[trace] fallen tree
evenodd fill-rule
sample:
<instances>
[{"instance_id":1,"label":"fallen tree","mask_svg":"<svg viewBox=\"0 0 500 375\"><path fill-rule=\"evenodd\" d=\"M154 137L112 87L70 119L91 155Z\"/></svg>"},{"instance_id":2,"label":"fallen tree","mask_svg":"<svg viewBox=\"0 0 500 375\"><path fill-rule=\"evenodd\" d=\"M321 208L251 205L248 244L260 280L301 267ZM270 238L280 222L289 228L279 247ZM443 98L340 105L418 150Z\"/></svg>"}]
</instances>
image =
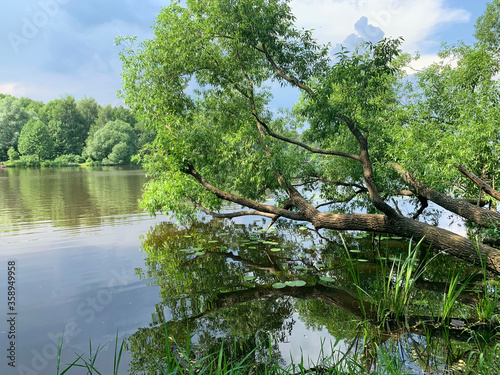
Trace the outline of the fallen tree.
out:
<instances>
[{"instance_id":1,"label":"fallen tree","mask_svg":"<svg viewBox=\"0 0 500 375\"><path fill-rule=\"evenodd\" d=\"M462 62L456 70L435 66L424 72L419 83L433 81L440 88L434 92L425 85L408 106L401 97L403 68L409 59L399 51L400 40L383 40L375 45L367 43L359 53L340 52L332 63L327 47L317 45L310 32L297 29L287 1L271 0L219 1L209 2L191 0L184 8L178 1L161 11L154 28L155 38L142 43L138 48L126 47L121 56L124 68L123 94L127 104L156 129L157 137L142 156L151 177L144 194L143 204L152 213L159 211L173 212L180 220L195 220L197 210L220 217L255 215L309 222L317 229L373 231L426 240L436 248L473 264L484 260L489 270L500 273L500 250L418 220L430 201L483 227L500 220L499 214L466 202L474 196L466 181L458 181L453 161L460 156L464 163L491 175L497 170L496 153L490 142L483 146L476 130L493 129L484 136L498 137L494 122L496 111L489 98L497 87L492 78L498 68L493 56L483 47L461 47L448 52L459 56ZM273 110L272 95L275 91L265 85L275 84L299 90L301 96L293 110L282 115ZM414 196L416 212L403 214L391 197ZM247 209L226 214L220 212L224 201L236 203ZM261 203L268 194L273 194L278 202L274 205ZM324 202L314 205L314 196L319 193ZM459 111L465 106L470 110L464 114ZM455 96L442 94L449 89Z\"/></svg>"}]
</instances>

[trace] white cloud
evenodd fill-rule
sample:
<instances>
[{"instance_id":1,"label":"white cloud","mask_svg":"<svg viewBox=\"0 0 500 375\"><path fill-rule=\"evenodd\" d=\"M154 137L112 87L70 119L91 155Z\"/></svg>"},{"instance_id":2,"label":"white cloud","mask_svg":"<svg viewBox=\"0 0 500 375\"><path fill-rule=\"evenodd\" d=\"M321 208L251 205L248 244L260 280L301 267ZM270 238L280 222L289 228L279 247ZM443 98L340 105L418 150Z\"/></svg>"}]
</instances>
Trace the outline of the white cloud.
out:
<instances>
[{"instance_id":1,"label":"white cloud","mask_svg":"<svg viewBox=\"0 0 500 375\"><path fill-rule=\"evenodd\" d=\"M469 12L463 9L455 8L446 8L444 0L355 0L292 0L291 6L297 18L297 24L308 29L315 29L314 34L322 44L330 42L334 45L342 42L351 34L355 32L354 24L363 16L368 17L368 23L381 28L387 37L403 37L405 41L403 48L407 51L413 52L417 49L421 50L438 45L440 41L433 41L430 36L443 24L468 22L471 16Z\"/></svg>"}]
</instances>

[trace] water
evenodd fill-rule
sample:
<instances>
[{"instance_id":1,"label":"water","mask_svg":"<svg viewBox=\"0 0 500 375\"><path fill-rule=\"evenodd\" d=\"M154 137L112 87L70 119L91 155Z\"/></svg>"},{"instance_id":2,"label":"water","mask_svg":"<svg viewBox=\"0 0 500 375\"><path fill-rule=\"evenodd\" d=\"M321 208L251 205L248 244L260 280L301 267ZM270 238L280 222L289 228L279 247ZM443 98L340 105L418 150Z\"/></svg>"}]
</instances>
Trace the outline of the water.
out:
<instances>
[{"instance_id":1,"label":"water","mask_svg":"<svg viewBox=\"0 0 500 375\"><path fill-rule=\"evenodd\" d=\"M203 218L196 224L181 227L161 215L153 218L142 212L137 203L146 179L143 170L131 168L98 167L92 168L28 169L0 169L0 274L1 285L0 316L1 347L4 354L9 347L7 316L7 265L15 261L15 331L16 369L8 368L5 354L0 357L1 374L55 374L57 345L64 334L62 363L71 363L79 353L89 356L91 340L93 353L99 348L97 366L103 374L112 373L115 337L126 338L127 352L121 362L119 373L128 373L129 369L153 370L164 354L165 330L181 344L191 337L195 351L200 355L217 352L223 341L228 355L240 359L253 350L252 359L256 364L266 362L270 349L274 359L284 366L305 360L306 367L317 365L320 354L328 356L333 352L363 351L363 331L360 325L364 320L358 299L358 291L346 266L344 242L359 273L359 286L374 298L380 291L380 257L394 259L406 256L409 243L399 239L374 237L370 234L328 233L321 239L312 229L280 220L272 231L261 231L270 222L256 217L240 218L233 222ZM426 333L417 330L387 332L372 325L368 332L376 337L383 336L382 345L392 345L394 356L402 360L406 369L415 373L424 372L423 357L433 358L433 369L443 370L452 366L470 349L459 336L449 345L436 344L437 350L424 350L418 359L413 354L426 344ZM412 298L413 305L409 315L439 316L447 271L455 268L456 260L438 255L429 265ZM462 298L453 312L455 317L474 316L474 294ZM305 286L293 286L296 281L304 282ZM70 374L86 373L70 370Z\"/></svg>"},{"instance_id":2,"label":"water","mask_svg":"<svg viewBox=\"0 0 500 375\"><path fill-rule=\"evenodd\" d=\"M7 366L5 354L0 357L1 373L55 374L55 350L64 330L63 360L68 363L75 359L75 353L88 353L90 338L95 348L113 341L117 333L122 337L149 323L155 305L159 300L158 287L148 286L147 280L138 280L133 268L144 266L144 256L140 251L141 236L163 218L151 218L138 207L142 185L146 181L144 171L137 169L104 167L96 168L24 169L0 169L0 276L2 293L0 326L2 353L8 348L6 317L7 261L15 261L16 313L16 372ZM106 363L112 353L105 349L101 356L104 370L111 368Z\"/></svg>"}]
</instances>

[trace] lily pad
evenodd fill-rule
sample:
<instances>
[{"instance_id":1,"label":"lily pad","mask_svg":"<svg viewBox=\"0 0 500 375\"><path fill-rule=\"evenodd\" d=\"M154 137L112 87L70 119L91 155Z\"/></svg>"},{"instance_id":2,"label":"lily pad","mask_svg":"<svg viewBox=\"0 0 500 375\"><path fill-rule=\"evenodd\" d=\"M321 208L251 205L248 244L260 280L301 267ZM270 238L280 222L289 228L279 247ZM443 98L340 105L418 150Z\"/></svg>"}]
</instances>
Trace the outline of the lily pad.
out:
<instances>
[{"instance_id":1,"label":"lily pad","mask_svg":"<svg viewBox=\"0 0 500 375\"><path fill-rule=\"evenodd\" d=\"M395 236L390 238L394 240L399 240L403 239L403 237Z\"/></svg>"},{"instance_id":2,"label":"lily pad","mask_svg":"<svg viewBox=\"0 0 500 375\"><path fill-rule=\"evenodd\" d=\"M300 287L306 285L306 282L302 280L296 280L294 281L287 281L285 284L288 286L296 287Z\"/></svg>"},{"instance_id":3,"label":"lily pad","mask_svg":"<svg viewBox=\"0 0 500 375\"><path fill-rule=\"evenodd\" d=\"M319 268L325 268L325 264L321 263L317 263L316 266Z\"/></svg>"},{"instance_id":4,"label":"lily pad","mask_svg":"<svg viewBox=\"0 0 500 375\"><path fill-rule=\"evenodd\" d=\"M353 236L354 239L362 239L366 236L358 235Z\"/></svg>"},{"instance_id":5,"label":"lily pad","mask_svg":"<svg viewBox=\"0 0 500 375\"><path fill-rule=\"evenodd\" d=\"M334 282L337 281L333 278L328 276L321 276L320 279L321 281L330 282Z\"/></svg>"},{"instance_id":6,"label":"lily pad","mask_svg":"<svg viewBox=\"0 0 500 375\"><path fill-rule=\"evenodd\" d=\"M301 230L306 230L309 228L302 226L297 229Z\"/></svg>"},{"instance_id":7,"label":"lily pad","mask_svg":"<svg viewBox=\"0 0 500 375\"><path fill-rule=\"evenodd\" d=\"M251 275L247 276L246 277L245 275L244 280L249 281L254 280L255 278L255 276Z\"/></svg>"},{"instance_id":8,"label":"lily pad","mask_svg":"<svg viewBox=\"0 0 500 375\"><path fill-rule=\"evenodd\" d=\"M185 238L190 238L193 236L189 235L184 235Z\"/></svg>"},{"instance_id":9,"label":"lily pad","mask_svg":"<svg viewBox=\"0 0 500 375\"><path fill-rule=\"evenodd\" d=\"M268 241L263 241L264 244L274 245L278 245L279 244L278 242Z\"/></svg>"},{"instance_id":10,"label":"lily pad","mask_svg":"<svg viewBox=\"0 0 500 375\"><path fill-rule=\"evenodd\" d=\"M208 243L217 243L220 241L215 240L212 240L208 241Z\"/></svg>"},{"instance_id":11,"label":"lily pad","mask_svg":"<svg viewBox=\"0 0 500 375\"><path fill-rule=\"evenodd\" d=\"M250 246L247 248L252 250L257 248L254 246Z\"/></svg>"},{"instance_id":12,"label":"lily pad","mask_svg":"<svg viewBox=\"0 0 500 375\"><path fill-rule=\"evenodd\" d=\"M301 270L306 269L306 267L299 265L295 266L292 268L295 269Z\"/></svg>"},{"instance_id":13,"label":"lily pad","mask_svg":"<svg viewBox=\"0 0 500 375\"><path fill-rule=\"evenodd\" d=\"M356 260L359 262L369 262L369 260L360 258Z\"/></svg>"},{"instance_id":14,"label":"lily pad","mask_svg":"<svg viewBox=\"0 0 500 375\"><path fill-rule=\"evenodd\" d=\"M352 253L361 253L361 251L356 249L348 250Z\"/></svg>"},{"instance_id":15,"label":"lily pad","mask_svg":"<svg viewBox=\"0 0 500 375\"><path fill-rule=\"evenodd\" d=\"M271 248L270 250L274 252L278 252L282 250L281 248Z\"/></svg>"},{"instance_id":16,"label":"lily pad","mask_svg":"<svg viewBox=\"0 0 500 375\"><path fill-rule=\"evenodd\" d=\"M278 283L275 283L271 286L274 288L278 289L285 288L287 285L284 283L276 282Z\"/></svg>"},{"instance_id":17,"label":"lily pad","mask_svg":"<svg viewBox=\"0 0 500 375\"><path fill-rule=\"evenodd\" d=\"M197 256L201 256L205 254L205 252L203 251L199 251L194 254Z\"/></svg>"}]
</instances>

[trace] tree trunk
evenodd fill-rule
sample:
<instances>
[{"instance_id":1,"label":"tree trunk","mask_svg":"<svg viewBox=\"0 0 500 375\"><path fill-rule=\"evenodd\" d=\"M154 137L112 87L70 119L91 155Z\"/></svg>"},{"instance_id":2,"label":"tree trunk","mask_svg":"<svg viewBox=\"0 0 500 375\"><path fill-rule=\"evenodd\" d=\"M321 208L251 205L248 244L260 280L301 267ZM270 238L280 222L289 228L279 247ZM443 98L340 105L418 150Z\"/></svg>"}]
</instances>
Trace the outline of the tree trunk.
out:
<instances>
[{"instance_id":1,"label":"tree trunk","mask_svg":"<svg viewBox=\"0 0 500 375\"><path fill-rule=\"evenodd\" d=\"M318 229L323 228L337 230L354 230L383 232L408 238L411 237L418 241L422 239L427 243L432 244L433 248L443 251L451 255L475 264L480 265L481 260L484 261L488 269L496 273L500 273L500 250L494 248L480 243L475 243L469 239L442 228L432 226L428 224L416 221L412 219L400 216L390 218L384 215L354 214L347 215L343 214L333 214L317 213L311 222Z\"/></svg>"}]
</instances>

